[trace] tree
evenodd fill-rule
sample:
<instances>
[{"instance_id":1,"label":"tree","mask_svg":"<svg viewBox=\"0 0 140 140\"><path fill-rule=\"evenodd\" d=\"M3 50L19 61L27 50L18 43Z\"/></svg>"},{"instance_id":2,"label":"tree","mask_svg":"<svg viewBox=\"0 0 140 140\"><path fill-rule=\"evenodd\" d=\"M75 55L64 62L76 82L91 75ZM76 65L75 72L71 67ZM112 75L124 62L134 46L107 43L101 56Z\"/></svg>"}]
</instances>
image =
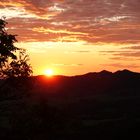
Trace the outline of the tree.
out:
<instances>
[{"instance_id":1,"label":"tree","mask_svg":"<svg viewBox=\"0 0 140 140\"><path fill-rule=\"evenodd\" d=\"M0 21L0 78L17 77L27 77L31 75L32 74L32 70L31 65L27 62L29 61L29 57L26 53L26 50L21 48L16 47L14 44L16 41L17 43L16 35L8 34L5 28L7 23L5 20L5 18L1 18Z\"/></svg>"}]
</instances>

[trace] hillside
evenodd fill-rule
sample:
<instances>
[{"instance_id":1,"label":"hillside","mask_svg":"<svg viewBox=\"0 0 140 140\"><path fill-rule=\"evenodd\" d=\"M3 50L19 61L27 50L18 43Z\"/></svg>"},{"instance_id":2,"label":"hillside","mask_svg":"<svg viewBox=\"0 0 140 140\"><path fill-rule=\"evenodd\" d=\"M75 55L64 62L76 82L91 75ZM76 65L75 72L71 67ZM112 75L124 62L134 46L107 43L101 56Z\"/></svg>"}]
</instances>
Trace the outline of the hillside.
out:
<instances>
[{"instance_id":1,"label":"hillside","mask_svg":"<svg viewBox=\"0 0 140 140\"><path fill-rule=\"evenodd\" d=\"M138 94L140 93L136 91L138 90L139 92L140 73L136 73L126 70L122 70L124 71L118 71L114 73L106 71L102 71L98 73L88 73L84 75L74 76L70 77L62 76L57 76L50 78L48 78L44 76L39 76L35 77L32 79L33 81L34 88L36 91L42 89L43 89L42 92L46 93L46 96L57 95L62 97L63 96L79 96L83 97L87 96L104 95L110 94L111 95L121 94L121 92L123 96L126 92L126 95L130 95L134 96L134 94ZM132 90L133 92L130 91Z\"/></svg>"},{"instance_id":2,"label":"hillside","mask_svg":"<svg viewBox=\"0 0 140 140\"><path fill-rule=\"evenodd\" d=\"M27 79L10 79L6 81L1 80L0 99L0 135L1 139L29 139L34 140L57 139L70 139L93 138L98 139L109 138L113 139L122 137L129 138L135 136L133 135L140 136L137 132L140 128L140 73L137 73L126 70L114 72L115 73L109 72L104 70L98 73L87 73L87 74L69 77L65 76L56 76L49 78L43 76L39 76L31 77Z\"/></svg>"}]
</instances>

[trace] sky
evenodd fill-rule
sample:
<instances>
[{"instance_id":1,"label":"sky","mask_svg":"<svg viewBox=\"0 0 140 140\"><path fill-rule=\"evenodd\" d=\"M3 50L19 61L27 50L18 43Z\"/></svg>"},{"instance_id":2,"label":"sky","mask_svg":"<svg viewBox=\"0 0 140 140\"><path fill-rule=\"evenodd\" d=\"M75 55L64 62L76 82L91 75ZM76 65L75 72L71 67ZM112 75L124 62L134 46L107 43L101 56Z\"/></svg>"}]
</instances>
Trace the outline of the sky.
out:
<instances>
[{"instance_id":1,"label":"sky","mask_svg":"<svg viewBox=\"0 0 140 140\"><path fill-rule=\"evenodd\" d=\"M18 43L16 44L18 47L25 48L30 57L30 62L33 68L34 75L39 75L43 74L46 69L53 69L55 74L70 75L76 75L83 74L89 72L96 72L104 70L115 71L124 69L128 69L133 71L140 72L140 0L0 0L0 17L5 16L8 23L7 28L8 33L17 34Z\"/></svg>"}]
</instances>

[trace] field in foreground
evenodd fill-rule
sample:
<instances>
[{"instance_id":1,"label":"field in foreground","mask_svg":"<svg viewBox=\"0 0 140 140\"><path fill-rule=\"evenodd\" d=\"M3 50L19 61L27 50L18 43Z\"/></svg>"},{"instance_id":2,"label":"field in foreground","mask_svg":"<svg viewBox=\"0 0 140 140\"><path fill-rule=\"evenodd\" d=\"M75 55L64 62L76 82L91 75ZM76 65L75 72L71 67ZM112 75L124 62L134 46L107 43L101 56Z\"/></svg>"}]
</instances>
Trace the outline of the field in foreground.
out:
<instances>
[{"instance_id":1,"label":"field in foreground","mask_svg":"<svg viewBox=\"0 0 140 140\"><path fill-rule=\"evenodd\" d=\"M70 77L62 76L56 76L51 78L47 78L44 76L39 76L33 77L26 79L10 79L6 81L1 80L0 82L1 86L0 91L0 138L5 140L9 139L34 140L59 139L63 140L80 139L109 139L134 138L134 136L140 137L139 135L140 125L140 74L138 73L131 72L127 70L124 70L113 73L106 71L102 71L98 73L90 73L83 75Z\"/></svg>"}]
</instances>

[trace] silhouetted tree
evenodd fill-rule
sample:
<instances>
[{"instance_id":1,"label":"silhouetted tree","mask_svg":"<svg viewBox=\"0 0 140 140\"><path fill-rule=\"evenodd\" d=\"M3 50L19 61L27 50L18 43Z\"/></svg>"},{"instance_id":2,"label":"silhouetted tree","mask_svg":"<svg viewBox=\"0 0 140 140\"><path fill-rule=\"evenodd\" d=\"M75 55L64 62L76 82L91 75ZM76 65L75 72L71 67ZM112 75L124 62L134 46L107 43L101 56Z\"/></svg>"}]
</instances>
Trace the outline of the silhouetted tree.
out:
<instances>
[{"instance_id":1,"label":"silhouetted tree","mask_svg":"<svg viewBox=\"0 0 140 140\"><path fill-rule=\"evenodd\" d=\"M16 35L8 34L5 28L7 23L5 20L5 18L1 18L0 21L0 78L15 77L27 77L31 75L32 73L32 69L30 65L29 63L28 65L29 57L26 53L25 49L22 49L15 46L14 43L17 42Z\"/></svg>"},{"instance_id":2,"label":"silhouetted tree","mask_svg":"<svg viewBox=\"0 0 140 140\"><path fill-rule=\"evenodd\" d=\"M32 68L31 67L29 63L28 65L29 57L26 53L26 50L22 49L20 49L19 52L19 56L15 56L17 57L17 59L13 59L10 64L9 64L7 68L4 72L8 77L26 77L30 76L32 72Z\"/></svg>"}]
</instances>

